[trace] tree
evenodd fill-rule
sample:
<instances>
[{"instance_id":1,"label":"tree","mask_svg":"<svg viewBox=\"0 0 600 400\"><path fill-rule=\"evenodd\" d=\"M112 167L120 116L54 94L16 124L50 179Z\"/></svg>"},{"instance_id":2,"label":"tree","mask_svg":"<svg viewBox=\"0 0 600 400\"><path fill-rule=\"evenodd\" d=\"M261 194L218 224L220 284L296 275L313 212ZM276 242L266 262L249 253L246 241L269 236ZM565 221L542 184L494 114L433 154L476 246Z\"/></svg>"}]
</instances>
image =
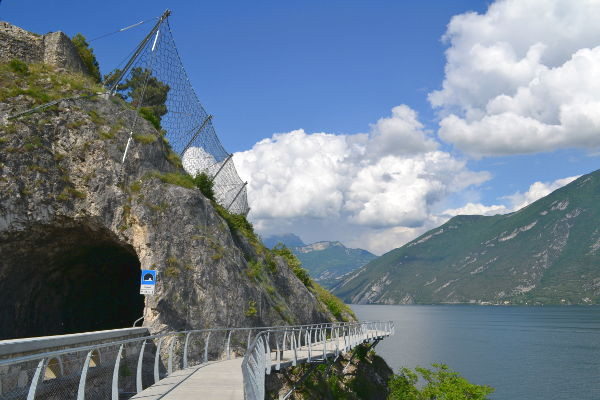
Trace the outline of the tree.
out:
<instances>
[{"instance_id":1,"label":"tree","mask_svg":"<svg viewBox=\"0 0 600 400\"><path fill-rule=\"evenodd\" d=\"M92 48L90 48L84 36L81 33L77 33L71 40L77 50L80 57L87 69L91 76L94 78L96 82L100 82L101 78L100 69Z\"/></svg>"},{"instance_id":2,"label":"tree","mask_svg":"<svg viewBox=\"0 0 600 400\"><path fill-rule=\"evenodd\" d=\"M435 370L431 370L423 367L416 367L414 372L407 368L401 368L400 373L393 376L388 383L390 390L389 400L488 400L487 395L495 390L489 386L472 384L464 378L458 373L452 370L444 364L432 364ZM419 375L422 377L426 384L420 389L418 387Z\"/></svg>"},{"instance_id":3,"label":"tree","mask_svg":"<svg viewBox=\"0 0 600 400\"><path fill-rule=\"evenodd\" d=\"M151 75L151 70L139 67L132 69L126 81L117 85L116 90L123 99L129 100L134 107L140 107L140 114L154 125L158 130L160 127L161 117L168 112L166 102L170 86ZM122 71L118 69L105 76L104 80L104 84L108 87L112 86L118 78Z\"/></svg>"}]
</instances>

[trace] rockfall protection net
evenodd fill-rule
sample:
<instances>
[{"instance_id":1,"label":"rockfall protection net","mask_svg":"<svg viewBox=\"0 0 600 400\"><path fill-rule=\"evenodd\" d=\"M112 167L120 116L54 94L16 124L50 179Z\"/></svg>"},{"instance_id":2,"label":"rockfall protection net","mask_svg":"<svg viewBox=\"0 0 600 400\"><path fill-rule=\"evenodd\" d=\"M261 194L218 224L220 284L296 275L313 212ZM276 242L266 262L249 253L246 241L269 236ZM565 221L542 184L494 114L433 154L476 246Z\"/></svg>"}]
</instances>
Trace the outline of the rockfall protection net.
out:
<instances>
[{"instance_id":1,"label":"rockfall protection net","mask_svg":"<svg viewBox=\"0 0 600 400\"><path fill-rule=\"evenodd\" d=\"M119 80L116 93L137 107L142 115L162 130L173 151L181 157L183 167L192 177L204 171L212 180L216 201L232 213L246 215L249 210L246 191L246 184L240 179L230 155L223 147L215 131L212 121L212 116L207 113L199 101L186 73L178 53L167 18L166 17L141 48L135 60ZM117 69L104 81L108 88L114 83L121 71Z\"/></svg>"}]
</instances>

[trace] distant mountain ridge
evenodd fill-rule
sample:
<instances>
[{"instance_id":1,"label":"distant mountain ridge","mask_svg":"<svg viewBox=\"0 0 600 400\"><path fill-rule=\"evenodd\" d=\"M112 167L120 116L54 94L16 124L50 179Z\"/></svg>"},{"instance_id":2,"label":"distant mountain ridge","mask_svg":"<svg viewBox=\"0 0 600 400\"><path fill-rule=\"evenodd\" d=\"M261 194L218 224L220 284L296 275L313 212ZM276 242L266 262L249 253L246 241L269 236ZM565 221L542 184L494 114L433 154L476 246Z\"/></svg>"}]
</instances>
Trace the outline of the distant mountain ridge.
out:
<instances>
[{"instance_id":1,"label":"distant mountain ridge","mask_svg":"<svg viewBox=\"0 0 600 400\"><path fill-rule=\"evenodd\" d=\"M302 263L303 268L307 270L313 279L325 287L328 288L338 284L344 276L359 268L377 257L366 250L360 249L347 248L340 241L322 241L306 245L302 241L298 236L289 233L287 234L274 235L264 239L265 244L272 248L280 242L289 247ZM302 245L293 245L300 243Z\"/></svg>"},{"instance_id":2,"label":"distant mountain ridge","mask_svg":"<svg viewBox=\"0 0 600 400\"><path fill-rule=\"evenodd\" d=\"M473 215L457 216L400 248L388 252L347 277L335 288L334 293L348 302L392 304L431 303L528 304L600 304L600 170L583 176L543 198L516 212L504 215L486 216Z\"/></svg>"},{"instance_id":3,"label":"distant mountain ridge","mask_svg":"<svg viewBox=\"0 0 600 400\"><path fill-rule=\"evenodd\" d=\"M265 246L271 249L280 243L284 244L287 248L292 248L305 246L305 244L300 237L292 233L285 233L283 234L278 234L269 236L263 239L263 242Z\"/></svg>"}]
</instances>

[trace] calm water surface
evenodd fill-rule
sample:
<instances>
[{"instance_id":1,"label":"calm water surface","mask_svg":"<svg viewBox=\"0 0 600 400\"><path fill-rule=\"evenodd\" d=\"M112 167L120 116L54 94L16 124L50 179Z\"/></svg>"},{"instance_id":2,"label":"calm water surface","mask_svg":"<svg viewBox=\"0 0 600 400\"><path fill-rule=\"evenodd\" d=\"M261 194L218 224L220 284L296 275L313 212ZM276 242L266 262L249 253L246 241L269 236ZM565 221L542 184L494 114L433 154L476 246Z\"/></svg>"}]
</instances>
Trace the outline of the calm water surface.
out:
<instances>
[{"instance_id":1,"label":"calm water surface","mask_svg":"<svg viewBox=\"0 0 600 400\"><path fill-rule=\"evenodd\" d=\"M600 307L510 307L478 306L406 306L352 305L360 320L395 320L396 334L380 343L376 351L396 370L401 366L413 367L417 365L427 366L434 362L444 362L474 383L491 385L497 390L490 398L497 400L529 399L534 400L600 400Z\"/></svg>"}]
</instances>

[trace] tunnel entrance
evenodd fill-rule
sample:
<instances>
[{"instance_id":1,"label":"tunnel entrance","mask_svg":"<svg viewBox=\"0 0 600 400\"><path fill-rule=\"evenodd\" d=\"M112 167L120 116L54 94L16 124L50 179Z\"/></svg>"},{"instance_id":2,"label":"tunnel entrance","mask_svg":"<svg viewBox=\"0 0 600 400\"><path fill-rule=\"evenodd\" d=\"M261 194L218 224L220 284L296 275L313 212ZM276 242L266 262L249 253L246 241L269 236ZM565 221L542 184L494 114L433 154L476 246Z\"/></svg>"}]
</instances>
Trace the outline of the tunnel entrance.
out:
<instances>
[{"instance_id":1,"label":"tunnel entrance","mask_svg":"<svg viewBox=\"0 0 600 400\"><path fill-rule=\"evenodd\" d=\"M79 222L70 221L57 226L37 226L21 232L0 236L0 339L31 337L130 327L143 314L144 298L139 293L140 263L134 250L131 246L121 241L111 232L105 228Z\"/></svg>"}]
</instances>

